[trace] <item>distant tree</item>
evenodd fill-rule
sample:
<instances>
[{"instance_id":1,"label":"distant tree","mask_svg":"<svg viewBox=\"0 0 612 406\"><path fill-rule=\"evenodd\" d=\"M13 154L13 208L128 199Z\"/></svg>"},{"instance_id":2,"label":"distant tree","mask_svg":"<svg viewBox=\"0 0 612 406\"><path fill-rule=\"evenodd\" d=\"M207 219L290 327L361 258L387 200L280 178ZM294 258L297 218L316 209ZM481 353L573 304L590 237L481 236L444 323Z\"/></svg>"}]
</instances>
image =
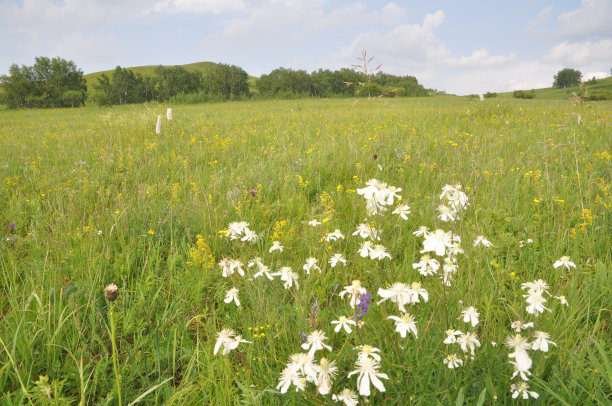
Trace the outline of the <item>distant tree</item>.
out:
<instances>
[{"instance_id":1,"label":"distant tree","mask_svg":"<svg viewBox=\"0 0 612 406\"><path fill-rule=\"evenodd\" d=\"M84 104L85 98L85 96L83 92L75 90L69 90L65 92L61 96L63 103L64 101L65 105L69 105L72 107L79 106L80 104Z\"/></svg>"},{"instance_id":2,"label":"distant tree","mask_svg":"<svg viewBox=\"0 0 612 406\"><path fill-rule=\"evenodd\" d=\"M579 85L582 78L582 73L576 69L565 68L557 73L554 77L554 81L553 86L559 88L565 88L573 86Z\"/></svg>"},{"instance_id":3,"label":"distant tree","mask_svg":"<svg viewBox=\"0 0 612 406\"><path fill-rule=\"evenodd\" d=\"M11 108L36 107L66 107L84 101L87 89L86 82L81 71L74 62L57 57L51 59L46 57L37 57L33 66L19 66L15 64L9 68L9 75L0 75L0 85L2 85L4 102ZM70 93L73 97L65 100L64 95L68 91L80 92L81 96L76 99L76 93Z\"/></svg>"}]
</instances>

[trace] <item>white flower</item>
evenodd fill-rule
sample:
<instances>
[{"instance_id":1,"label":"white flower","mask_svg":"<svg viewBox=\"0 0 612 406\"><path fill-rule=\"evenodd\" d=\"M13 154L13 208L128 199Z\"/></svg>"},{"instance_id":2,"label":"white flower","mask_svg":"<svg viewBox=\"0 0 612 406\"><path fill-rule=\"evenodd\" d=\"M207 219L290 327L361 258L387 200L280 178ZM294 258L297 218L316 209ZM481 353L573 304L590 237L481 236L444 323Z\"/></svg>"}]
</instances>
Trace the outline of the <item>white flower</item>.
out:
<instances>
[{"instance_id":1,"label":"white flower","mask_svg":"<svg viewBox=\"0 0 612 406\"><path fill-rule=\"evenodd\" d=\"M269 250L270 253L277 251L283 252L284 247L281 245L280 241L273 241L273 245L272 246Z\"/></svg>"},{"instance_id":2,"label":"white flower","mask_svg":"<svg viewBox=\"0 0 612 406\"><path fill-rule=\"evenodd\" d=\"M456 213L447 206L445 205L440 205L436 208L440 213L438 216L439 219L445 222L454 222L456 219Z\"/></svg>"},{"instance_id":3,"label":"white flower","mask_svg":"<svg viewBox=\"0 0 612 406\"><path fill-rule=\"evenodd\" d=\"M519 240L519 246L522 247L526 244L530 244L534 242L533 241L531 238L529 238L525 241L521 240L520 242Z\"/></svg>"},{"instance_id":4,"label":"white flower","mask_svg":"<svg viewBox=\"0 0 612 406\"><path fill-rule=\"evenodd\" d=\"M374 246L374 248L370 251L369 255L371 259L374 259L381 260L385 258L391 259L391 255L387 252L385 247L379 244L378 244Z\"/></svg>"},{"instance_id":5,"label":"white flower","mask_svg":"<svg viewBox=\"0 0 612 406\"><path fill-rule=\"evenodd\" d=\"M445 233L442 229L438 229L433 232L426 235L423 244L423 250L420 251L421 253L432 252L439 256L444 256L447 248L452 246L452 234L450 231Z\"/></svg>"},{"instance_id":6,"label":"white flower","mask_svg":"<svg viewBox=\"0 0 612 406\"><path fill-rule=\"evenodd\" d=\"M380 240L379 234L377 230L373 227L369 225L362 223L357 226L356 231L352 233L353 236L358 235L362 238L371 238L375 240Z\"/></svg>"},{"instance_id":7,"label":"white flower","mask_svg":"<svg viewBox=\"0 0 612 406\"><path fill-rule=\"evenodd\" d=\"M411 303L411 290L409 286L400 282L396 282L391 285L391 287L387 289L379 288L378 293L383 299L377 302L378 305L389 299L394 303L398 304L399 311L405 312L405 304Z\"/></svg>"},{"instance_id":8,"label":"white flower","mask_svg":"<svg viewBox=\"0 0 612 406\"><path fill-rule=\"evenodd\" d=\"M519 333L523 330L525 330L528 328L533 328L535 323L531 322L525 323L523 321L519 320L511 323L511 327L515 332Z\"/></svg>"},{"instance_id":9,"label":"white flower","mask_svg":"<svg viewBox=\"0 0 612 406\"><path fill-rule=\"evenodd\" d=\"M444 359L443 363L448 366L449 369L458 368L458 367L463 365L463 360L459 358L456 354L450 354Z\"/></svg>"},{"instance_id":10,"label":"white flower","mask_svg":"<svg viewBox=\"0 0 612 406\"><path fill-rule=\"evenodd\" d=\"M334 361L330 362L325 358L321 358L319 365L317 369L317 388L320 394L326 395L330 393L332 384L332 380L336 374L337 368Z\"/></svg>"},{"instance_id":11,"label":"white flower","mask_svg":"<svg viewBox=\"0 0 612 406\"><path fill-rule=\"evenodd\" d=\"M311 269L319 270L317 271L321 272L321 269L318 267L316 258L311 257L306 259L306 262L303 268L309 276Z\"/></svg>"},{"instance_id":12,"label":"white flower","mask_svg":"<svg viewBox=\"0 0 612 406\"><path fill-rule=\"evenodd\" d=\"M369 345L361 345L354 348L360 351L358 353L358 358L362 358L363 357L367 358L369 357L379 362L381 361L381 358L379 354L378 354L381 350L377 348Z\"/></svg>"},{"instance_id":13,"label":"white flower","mask_svg":"<svg viewBox=\"0 0 612 406\"><path fill-rule=\"evenodd\" d=\"M521 284L521 289L525 290L526 288L527 290L528 295L532 295L534 294L541 295L545 293L549 294L548 289L549 288L548 284L544 281L540 279L532 282L528 282Z\"/></svg>"},{"instance_id":14,"label":"white flower","mask_svg":"<svg viewBox=\"0 0 612 406\"><path fill-rule=\"evenodd\" d=\"M382 382L379 378L385 379L389 379L386 374L378 372L380 365L377 360L367 357L360 357L356 362L355 367L356 369L348 374L348 377L358 373L357 384L359 390L359 394L363 396L370 396L370 381L379 391L384 392L385 388Z\"/></svg>"},{"instance_id":15,"label":"white flower","mask_svg":"<svg viewBox=\"0 0 612 406\"><path fill-rule=\"evenodd\" d=\"M394 316L390 316L386 318L395 321L395 331L400 333L401 338L406 338L407 332L409 331L413 333L416 339L418 336L416 325L416 322L410 313L404 313L401 318Z\"/></svg>"},{"instance_id":16,"label":"white flower","mask_svg":"<svg viewBox=\"0 0 612 406\"><path fill-rule=\"evenodd\" d=\"M364 258L368 257L369 256L371 251L372 251L372 242L370 241L364 241L361 245L358 251L359 255Z\"/></svg>"},{"instance_id":17,"label":"white flower","mask_svg":"<svg viewBox=\"0 0 612 406\"><path fill-rule=\"evenodd\" d=\"M296 386L296 391L304 390L305 388L306 381L300 371L294 367L290 366L283 369L279 382L276 388L278 391L279 389L282 394L286 393L290 386L292 384Z\"/></svg>"},{"instance_id":18,"label":"white flower","mask_svg":"<svg viewBox=\"0 0 612 406\"><path fill-rule=\"evenodd\" d=\"M527 352L528 349L531 349L531 344L523 337L519 334L515 334L514 336L507 336L504 344L515 351L509 354L509 358L513 358L515 361L514 363L510 362L516 367L516 373L521 373L521 376L526 376L530 369L532 365L532 361Z\"/></svg>"},{"instance_id":19,"label":"white flower","mask_svg":"<svg viewBox=\"0 0 612 406\"><path fill-rule=\"evenodd\" d=\"M315 227L321 224L323 224L315 219L312 220L311 219L308 223L310 226Z\"/></svg>"},{"instance_id":20,"label":"white flower","mask_svg":"<svg viewBox=\"0 0 612 406\"><path fill-rule=\"evenodd\" d=\"M529 397L536 399L539 397L539 394L533 391L528 391L528 386L527 382L521 381L522 382L515 383L511 385L512 398L515 399L520 396L525 400L529 399Z\"/></svg>"},{"instance_id":21,"label":"white flower","mask_svg":"<svg viewBox=\"0 0 612 406\"><path fill-rule=\"evenodd\" d=\"M458 270L458 266L455 261L456 260L452 257L446 257L444 261L443 270L446 273L454 273Z\"/></svg>"},{"instance_id":22,"label":"white flower","mask_svg":"<svg viewBox=\"0 0 612 406\"><path fill-rule=\"evenodd\" d=\"M249 228L248 229L249 224L246 222L231 222L228 226L228 231L226 235L226 237L232 239L230 240L234 240L239 239L242 234L248 232Z\"/></svg>"},{"instance_id":23,"label":"white flower","mask_svg":"<svg viewBox=\"0 0 612 406\"><path fill-rule=\"evenodd\" d=\"M569 271L571 267L576 268L575 262L570 261L570 257L568 256L563 256L553 264L553 267L556 268L563 266L568 269Z\"/></svg>"},{"instance_id":24,"label":"white flower","mask_svg":"<svg viewBox=\"0 0 612 406\"><path fill-rule=\"evenodd\" d=\"M483 236L479 235L480 236L477 236L473 244L474 247L476 247L480 245L482 245L487 248L492 246L492 243Z\"/></svg>"},{"instance_id":25,"label":"white flower","mask_svg":"<svg viewBox=\"0 0 612 406\"><path fill-rule=\"evenodd\" d=\"M258 235L253 231L251 230L247 230L244 235L241 239L241 241L256 242Z\"/></svg>"},{"instance_id":26,"label":"white flower","mask_svg":"<svg viewBox=\"0 0 612 406\"><path fill-rule=\"evenodd\" d=\"M223 258L219 263L219 265L222 269L222 276L227 277L231 275L235 272L238 272L242 276L244 276L243 263L239 260L230 260Z\"/></svg>"},{"instance_id":27,"label":"white flower","mask_svg":"<svg viewBox=\"0 0 612 406\"><path fill-rule=\"evenodd\" d=\"M240 307L240 302L238 298L238 295L239 291L237 288L233 287L231 289L226 292L226 296L224 300L225 303L229 303L233 301L235 302L236 306Z\"/></svg>"},{"instance_id":28,"label":"white flower","mask_svg":"<svg viewBox=\"0 0 612 406\"><path fill-rule=\"evenodd\" d=\"M468 307L470 308L465 309L461 312L461 316L459 318L463 317L463 321L466 323L471 323L472 327L475 327L479 322L479 315L480 315L476 308L472 307Z\"/></svg>"},{"instance_id":29,"label":"white flower","mask_svg":"<svg viewBox=\"0 0 612 406\"><path fill-rule=\"evenodd\" d=\"M293 368L302 373L306 381L317 383L317 366L313 362L313 356L306 353L294 353L289 357L289 361L287 366Z\"/></svg>"},{"instance_id":30,"label":"white flower","mask_svg":"<svg viewBox=\"0 0 612 406\"><path fill-rule=\"evenodd\" d=\"M550 336L548 333L541 331L535 331L534 334L535 339L532 343L531 350L539 350L543 352L548 352L549 343L555 346L557 344L549 340Z\"/></svg>"},{"instance_id":31,"label":"white flower","mask_svg":"<svg viewBox=\"0 0 612 406\"><path fill-rule=\"evenodd\" d=\"M399 204L392 213L393 214L398 214L402 219L406 220L408 219L407 215L411 213L410 208L409 206L404 204Z\"/></svg>"},{"instance_id":32,"label":"white flower","mask_svg":"<svg viewBox=\"0 0 612 406\"><path fill-rule=\"evenodd\" d=\"M323 350L324 348L331 352L332 348L328 345L323 342L327 338L324 332L320 330L315 330L309 335L308 335L306 343L303 343L301 347L305 350L309 350L308 355L312 358L317 350Z\"/></svg>"},{"instance_id":33,"label":"white flower","mask_svg":"<svg viewBox=\"0 0 612 406\"><path fill-rule=\"evenodd\" d=\"M156 134L160 135L161 133L161 124L162 120L161 115L158 115L156 126Z\"/></svg>"},{"instance_id":34,"label":"white flower","mask_svg":"<svg viewBox=\"0 0 612 406\"><path fill-rule=\"evenodd\" d=\"M351 308L355 308L355 306L360 304L360 296L365 295L367 291L364 287L361 286L361 282L358 280L353 280L351 285L345 286L343 290L339 294L340 297L344 297L345 294L348 294L350 299L350 304Z\"/></svg>"},{"instance_id":35,"label":"white flower","mask_svg":"<svg viewBox=\"0 0 612 406\"><path fill-rule=\"evenodd\" d=\"M295 283L296 289L300 287L298 281L299 276L296 272L295 274L290 267L281 267L278 273L271 274L276 276L280 275L281 276L280 280L285 282L284 285L285 288L288 289Z\"/></svg>"},{"instance_id":36,"label":"white flower","mask_svg":"<svg viewBox=\"0 0 612 406\"><path fill-rule=\"evenodd\" d=\"M567 300L565 296L561 295L562 296L554 296L554 298L560 300L561 304L564 305L568 306L569 305Z\"/></svg>"},{"instance_id":37,"label":"white flower","mask_svg":"<svg viewBox=\"0 0 612 406\"><path fill-rule=\"evenodd\" d=\"M253 343L242 339L240 335L236 336L234 331L230 329L223 329L221 332L217 333L217 340L214 348L213 355L217 355L216 354L223 345L223 350L222 355L226 355L230 353L230 351L236 348L241 343Z\"/></svg>"},{"instance_id":38,"label":"white flower","mask_svg":"<svg viewBox=\"0 0 612 406\"><path fill-rule=\"evenodd\" d=\"M172 120L172 108L167 108L167 120L170 121Z\"/></svg>"},{"instance_id":39,"label":"white flower","mask_svg":"<svg viewBox=\"0 0 612 406\"><path fill-rule=\"evenodd\" d=\"M431 275L437 273L438 269L440 268L440 264L438 260L432 258L431 259L429 255L425 255L420 258L420 261L412 264L413 269L418 269L419 273L425 276Z\"/></svg>"},{"instance_id":40,"label":"white flower","mask_svg":"<svg viewBox=\"0 0 612 406\"><path fill-rule=\"evenodd\" d=\"M443 341L444 344L452 344L456 342L457 342L457 340L456 336L464 335L461 331L452 329L449 329L445 332L447 336Z\"/></svg>"},{"instance_id":41,"label":"white flower","mask_svg":"<svg viewBox=\"0 0 612 406\"><path fill-rule=\"evenodd\" d=\"M343 327L347 334L353 333L352 332L352 330L350 326L351 325L355 326L356 322L355 321L344 316L340 316L338 320L332 321L331 324L337 324L334 330L336 333L340 331L341 327L342 329Z\"/></svg>"},{"instance_id":42,"label":"white flower","mask_svg":"<svg viewBox=\"0 0 612 406\"><path fill-rule=\"evenodd\" d=\"M410 302L414 304L415 303L420 303L419 296L426 302L428 301L428 292L423 288L422 288L420 283L418 282L412 282L410 286L410 292L409 290L410 298Z\"/></svg>"},{"instance_id":43,"label":"white flower","mask_svg":"<svg viewBox=\"0 0 612 406\"><path fill-rule=\"evenodd\" d=\"M547 300L539 294L535 293L531 295L522 295L526 298L526 302L530 305L526 307L526 311L531 314L537 316L545 310L552 311L543 305Z\"/></svg>"},{"instance_id":44,"label":"white flower","mask_svg":"<svg viewBox=\"0 0 612 406\"><path fill-rule=\"evenodd\" d=\"M474 351L475 347L479 347L481 346L480 342L477 338L476 334L472 332L467 332L460 335L457 339L457 343L459 343L463 352L468 353L468 347L472 355L474 355Z\"/></svg>"},{"instance_id":45,"label":"white flower","mask_svg":"<svg viewBox=\"0 0 612 406\"><path fill-rule=\"evenodd\" d=\"M325 238L326 241L329 242L331 241L335 241L339 239L344 239L345 237L340 231L339 229L335 229L334 232L330 233L327 234Z\"/></svg>"},{"instance_id":46,"label":"white flower","mask_svg":"<svg viewBox=\"0 0 612 406\"><path fill-rule=\"evenodd\" d=\"M263 264L258 266L259 271L253 275L255 279L261 276L266 276L269 280L273 280L275 274L271 273L269 268Z\"/></svg>"},{"instance_id":47,"label":"white flower","mask_svg":"<svg viewBox=\"0 0 612 406\"><path fill-rule=\"evenodd\" d=\"M429 231L428 227L424 226L420 226L418 230L413 232L414 235L418 237L419 236L426 238L429 233Z\"/></svg>"},{"instance_id":48,"label":"white flower","mask_svg":"<svg viewBox=\"0 0 612 406\"><path fill-rule=\"evenodd\" d=\"M346 260L341 253L336 253L328 261L331 267L334 268L338 263L342 263L345 267L346 265Z\"/></svg>"},{"instance_id":49,"label":"white flower","mask_svg":"<svg viewBox=\"0 0 612 406\"><path fill-rule=\"evenodd\" d=\"M358 398L357 394L353 391L349 389L345 388L340 392L336 395L332 395L332 399L335 402L344 402L344 406L358 406Z\"/></svg>"},{"instance_id":50,"label":"white flower","mask_svg":"<svg viewBox=\"0 0 612 406\"><path fill-rule=\"evenodd\" d=\"M257 265L259 267L263 266L263 263L261 258L260 257L256 257L254 258L248 262L247 266L250 268L253 266Z\"/></svg>"}]
</instances>

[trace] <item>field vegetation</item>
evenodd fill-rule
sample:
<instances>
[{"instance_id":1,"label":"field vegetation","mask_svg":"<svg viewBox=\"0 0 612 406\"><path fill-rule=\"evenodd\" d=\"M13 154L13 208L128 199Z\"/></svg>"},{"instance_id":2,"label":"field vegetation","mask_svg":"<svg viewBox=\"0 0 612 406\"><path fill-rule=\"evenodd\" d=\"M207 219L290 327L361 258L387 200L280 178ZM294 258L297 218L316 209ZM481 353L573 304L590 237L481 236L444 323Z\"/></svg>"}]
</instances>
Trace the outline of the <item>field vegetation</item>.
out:
<instances>
[{"instance_id":1,"label":"field vegetation","mask_svg":"<svg viewBox=\"0 0 612 406\"><path fill-rule=\"evenodd\" d=\"M530 100L495 97L481 101L460 97L311 99L173 106L172 121L163 120L160 135L155 134L156 119L170 106L159 104L10 111L0 113L1 186L0 217L0 393L1 404L261 404L331 404L333 399L352 404L420 405L507 404L585 405L610 403L612 390L610 299L612 295L611 159L612 103L546 101ZM401 294L389 293L393 284Z\"/></svg>"}]
</instances>

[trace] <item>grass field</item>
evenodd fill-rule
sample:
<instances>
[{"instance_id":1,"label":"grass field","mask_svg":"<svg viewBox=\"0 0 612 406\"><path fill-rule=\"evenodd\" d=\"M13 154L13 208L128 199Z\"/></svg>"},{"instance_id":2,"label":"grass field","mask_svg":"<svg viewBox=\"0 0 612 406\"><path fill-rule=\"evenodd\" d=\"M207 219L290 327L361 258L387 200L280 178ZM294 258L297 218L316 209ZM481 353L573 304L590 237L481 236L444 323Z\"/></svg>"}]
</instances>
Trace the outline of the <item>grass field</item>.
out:
<instances>
[{"instance_id":1,"label":"grass field","mask_svg":"<svg viewBox=\"0 0 612 406\"><path fill-rule=\"evenodd\" d=\"M173 121L165 121L166 106L156 104L105 108L9 111L0 113L0 147L3 152L0 209L0 404L212 404L327 404L346 387L357 393L366 386L359 367L383 374L384 392L371 385L371 396L359 396L359 404L409 405L514 404L577 405L610 404L612 389L610 311L612 292L611 162L612 102L600 102L574 106L568 101L489 99L482 103L464 98L269 101L173 106ZM413 267L425 254L445 265L445 257L425 250L424 238L412 234L422 226L461 237L462 254L456 244L443 246L456 270L448 287L441 279L443 268L423 274ZM387 287L396 282L419 282L429 298L406 306L418 333L401 337L391 316L403 316L399 304L383 298ZM364 196L358 192L372 178L402 189L387 211L369 217ZM440 194L446 185L461 185L470 203L454 223L439 219ZM359 255L364 240L353 232L360 223L375 228L390 258L373 259ZM284 395L281 374L292 354L308 352L320 329L327 337L313 359L285 373L296 378ZM523 295L534 297L520 285L541 279L549 284L542 313L533 310ZM286 288L280 276L254 278L259 266L246 265L257 256L274 274L286 266L284 277L300 283ZM324 357L337 367L330 394L320 394L312 381L323 382ZM259 235L255 242L231 240L233 223L243 221ZM461 340L477 337L480 345L465 353L459 343L444 344L449 329L462 330ZM511 348L503 343L516 334L510 325L517 321L536 324L520 332L524 345ZM362 303L351 308L351 293L338 295L356 279L372 298L368 307L364 290L352 297ZM512 398L515 386L526 378L537 399ZM223 329L230 329L251 343L226 340L215 355L215 345ZM359 323L350 333L333 331L341 315ZM358 355L361 344L380 348L380 369L369 355ZM535 331L548 332L551 342L547 352L536 349ZM242 260L244 276L224 270L222 260ZM104 287L117 284L117 300L105 300ZM450 370L443 361L454 354L464 363ZM392 212L400 203L411 207L405 219ZM302 270L309 257L316 258L320 270ZM240 305L225 299L230 288L237 288ZM492 247L472 246L480 234L492 243ZM327 262L340 252L347 261L333 267ZM552 266L565 255L577 267ZM154 133L158 114L164 117L160 136ZM461 315L471 306L478 311L467 321ZM285 249L269 252L275 240ZM515 360L521 373L513 378ZM345 238L332 238L337 228Z\"/></svg>"}]
</instances>

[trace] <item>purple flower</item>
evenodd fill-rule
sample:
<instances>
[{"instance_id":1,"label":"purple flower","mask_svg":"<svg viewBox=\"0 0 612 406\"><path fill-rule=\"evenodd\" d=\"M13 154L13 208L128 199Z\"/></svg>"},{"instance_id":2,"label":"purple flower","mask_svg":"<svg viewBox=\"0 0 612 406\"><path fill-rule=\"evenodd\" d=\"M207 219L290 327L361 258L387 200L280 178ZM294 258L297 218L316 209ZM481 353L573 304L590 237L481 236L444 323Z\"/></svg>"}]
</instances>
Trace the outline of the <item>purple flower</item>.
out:
<instances>
[{"instance_id":1,"label":"purple flower","mask_svg":"<svg viewBox=\"0 0 612 406\"><path fill-rule=\"evenodd\" d=\"M298 332L298 334L302 342L306 342L307 340L307 334L300 332Z\"/></svg>"},{"instance_id":2,"label":"purple flower","mask_svg":"<svg viewBox=\"0 0 612 406\"><path fill-rule=\"evenodd\" d=\"M371 304L372 297L368 291L367 292L367 289L365 294L359 296L359 304L357 309L353 317L357 320L361 320L367 313Z\"/></svg>"},{"instance_id":3,"label":"purple flower","mask_svg":"<svg viewBox=\"0 0 612 406\"><path fill-rule=\"evenodd\" d=\"M253 197L257 195L258 193L258 191L254 189L250 189L252 190L249 190L249 194Z\"/></svg>"},{"instance_id":4,"label":"purple flower","mask_svg":"<svg viewBox=\"0 0 612 406\"><path fill-rule=\"evenodd\" d=\"M14 222L12 223L11 223L9 227L11 229L9 230L13 230L16 226L16 223Z\"/></svg>"}]
</instances>

